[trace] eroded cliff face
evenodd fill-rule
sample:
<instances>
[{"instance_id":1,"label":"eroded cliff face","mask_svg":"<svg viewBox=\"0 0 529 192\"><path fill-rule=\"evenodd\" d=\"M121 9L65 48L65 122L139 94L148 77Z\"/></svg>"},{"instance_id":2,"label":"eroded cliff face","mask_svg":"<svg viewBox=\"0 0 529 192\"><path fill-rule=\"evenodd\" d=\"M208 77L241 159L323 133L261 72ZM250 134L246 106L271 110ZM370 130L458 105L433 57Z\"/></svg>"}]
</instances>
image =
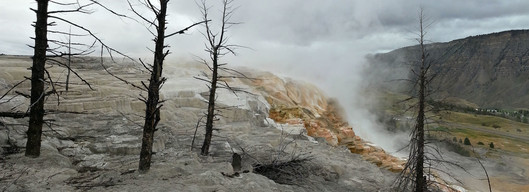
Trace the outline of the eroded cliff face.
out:
<instances>
[{"instance_id":1,"label":"eroded cliff face","mask_svg":"<svg viewBox=\"0 0 529 192\"><path fill-rule=\"evenodd\" d=\"M278 123L297 126L301 126L305 128L309 136L324 138L330 145L335 146L345 145L352 153L361 154L365 160L372 162L378 166L394 172L398 172L402 170L404 161L386 153L384 150L369 142L364 140L355 134L353 129L344 118L345 111L336 100L327 98L321 90L310 84L286 78L282 79L270 73L255 73L254 76L257 80L245 82L262 94L270 105L269 117Z\"/></svg>"},{"instance_id":2,"label":"eroded cliff face","mask_svg":"<svg viewBox=\"0 0 529 192\"><path fill-rule=\"evenodd\" d=\"M426 49L429 55L428 59L433 63L433 69L438 75L434 80L434 86L441 91L437 93L441 99L449 96L465 99L482 107L513 108L529 108L529 97L527 93L529 85L528 79L529 75L529 30L513 30L490 34L474 36L443 43L435 43L427 45ZM407 78L410 71L409 64L418 60L419 46L403 47L387 53L376 54L367 58L373 67L369 72L384 82L391 80ZM390 89L397 87L395 81L391 81ZM408 90L409 86L397 86Z\"/></svg>"}]
</instances>

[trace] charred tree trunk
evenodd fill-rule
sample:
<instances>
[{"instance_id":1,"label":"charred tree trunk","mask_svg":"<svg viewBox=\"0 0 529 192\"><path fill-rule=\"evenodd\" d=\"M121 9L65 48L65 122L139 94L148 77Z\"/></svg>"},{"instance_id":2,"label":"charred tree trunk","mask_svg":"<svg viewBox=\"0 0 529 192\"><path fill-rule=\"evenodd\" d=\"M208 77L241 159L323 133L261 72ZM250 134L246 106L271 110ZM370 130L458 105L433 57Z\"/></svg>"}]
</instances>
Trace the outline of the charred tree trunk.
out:
<instances>
[{"instance_id":1,"label":"charred tree trunk","mask_svg":"<svg viewBox=\"0 0 529 192\"><path fill-rule=\"evenodd\" d=\"M420 24L420 37L419 41L421 50L421 59L419 77L419 93L418 97L419 101L418 106L418 111L416 123L416 130L417 150L416 175L415 182L416 180L415 191L418 192L422 192L427 190L426 179L424 175L424 163L425 155L424 157L425 141L424 137L425 133L424 129L425 111L425 102L426 86L427 84L426 79L427 71L429 67L426 64L426 56L424 44L423 18L421 11Z\"/></svg>"},{"instance_id":2,"label":"charred tree trunk","mask_svg":"<svg viewBox=\"0 0 529 192\"><path fill-rule=\"evenodd\" d=\"M150 79L148 89L148 97L146 103L145 123L143 129L142 145L140 154L139 171L142 172L149 171L151 163L153 139L157 124L160 122L160 118L159 93L160 87L164 81L162 77L163 62L167 53L164 53L164 48L165 30L167 5L169 0L160 0L160 8L158 14L156 15L158 23L157 28L157 37L155 37L155 47L154 60Z\"/></svg>"},{"instance_id":3,"label":"charred tree trunk","mask_svg":"<svg viewBox=\"0 0 529 192\"><path fill-rule=\"evenodd\" d=\"M208 155L211 142L213 127L213 123L215 115L215 99L217 86L218 74L218 47L213 48L213 61L212 74L211 87L209 92L208 109L207 117L206 122L206 132L204 141L201 150L201 154L204 155Z\"/></svg>"},{"instance_id":4,"label":"charred tree trunk","mask_svg":"<svg viewBox=\"0 0 529 192\"><path fill-rule=\"evenodd\" d=\"M35 23L35 42L33 60L31 82L31 95L30 116L29 125L27 133L27 139L25 156L32 157L36 157L40 156L41 140L44 111L44 79L47 47L48 7L49 0L37 0L38 7L36 11L37 19Z\"/></svg>"},{"instance_id":5,"label":"charred tree trunk","mask_svg":"<svg viewBox=\"0 0 529 192\"><path fill-rule=\"evenodd\" d=\"M206 50L209 54L212 63L211 67L205 60L204 62L212 72L211 80L204 80L210 83L209 92L208 109L206 117L206 132L203 144L201 150L201 155L208 155L211 143L213 129L213 125L216 115L215 106L216 92L217 88L222 87L217 85L222 76L219 76L219 70L227 70L221 66L226 65L226 63L219 65L219 58L229 53L235 55L232 46L227 44L228 37L227 39L225 35L228 28L235 23L229 21L233 12L230 5L233 0L223 0L222 18L221 23L220 32L218 33L213 32L210 26L208 15L208 7L206 4L206 0L202 0L201 7L206 30L204 34L207 40ZM229 85L226 84L225 88L230 89Z\"/></svg>"},{"instance_id":6,"label":"charred tree trunk","mask_svg":"<svg viewBox=\"0 0 529 192\"><path fill-rule=\"evenodd\" d=\"M424 116L425 98L425 84L424 67L421 67L421 74L419 82L420 86L419 95L419 107L416 125L417 152L416 173L416 187L415 192L422 192L426 190L426 179L424 175L424 149L425 144L424 133L425 135L424 126L424 120L425 114Z\"/></svg>"}]
</instances>

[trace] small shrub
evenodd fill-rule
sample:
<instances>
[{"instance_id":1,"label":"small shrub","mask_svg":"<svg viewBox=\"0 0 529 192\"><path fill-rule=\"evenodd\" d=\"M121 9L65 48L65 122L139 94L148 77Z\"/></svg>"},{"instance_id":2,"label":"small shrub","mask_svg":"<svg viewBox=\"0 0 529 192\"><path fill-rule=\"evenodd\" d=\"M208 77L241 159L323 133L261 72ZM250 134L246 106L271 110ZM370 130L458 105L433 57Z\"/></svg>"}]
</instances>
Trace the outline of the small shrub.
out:
<instances>
[{"instance_id":1,"label":"small shrub","mask_svg":"<svg viewBox=\"0 0 529 192\"><path fill-rule=\"evenodd\" d=\"M501 126L496 124L493 124L492 127L498 129L496 128L501 128Z\"/></svg>"},{"instance_id":2,"label":"small shrub","mask_svg":"<svg viewBox=\"0 0 529 192\"><path fill-rule=\"evenodd\" d=\"M455 143L457 143L457 141L458 141L456 137L453 137L452 141Z\"/></svg>"},{"instance_id":3,"label":"small shrub","mask_svg":"<svg viewBox=\"0 0 529 192\"><path fill-rule=\"evenodd\" d=\"M479 145L484 145L484 143L480 141L481 142L476 143Z\"/></svg>"},{"instance_id":4,"label":"small shrub","mask_svg":"<svg viewBox=\"0 0 529 192\"><path fill-rule=\"evenodd\" d=\"M295 156L297 157L288 158L278 162L270 162L266 164L257 164L253 165L254 169L253 170L255 173L260 174L278 183L283 184L297 184L304 179L309 177L310 173L310 169L307 164L309 162L312 160L311 157L307 157Z\"/></svg>"},{"instance_id":5,"label":"small shrub","mask_svg":"<svg viewBox=\"0 0 529 192\"><path fill-rule=\"evenodd\" d=\"M490 148L494 148L494 145L492 141L489 145Z\"/></svg>"},{"instance_id":6,"label":"small shrub","mask_svg":"<svg viewBox=\"0 0 529 192\"><path fill-rule=\"evenodd\" d=\"M469 137L465 137L464 141L464 145L471 145L471 143L469 139L467 138Z\"/></svg>"},{"instance_id":7,"label":"small shrub","mask_svg":"<svg viewBox=\"0 0 529 192\"><path fill-rule=\"evenodd\" d=\"M309 153L299 151L294 147L291 151L286 149L296 145L295 139L287 139L288 135L281 131L280 142L277 149L273 149L266 151L265 155L259 158L260 160L253 164L253 172L264 176L280 184L295 185L299 185L305 182L310 176L315 174L315 170L320 170L319 172L323 172L316 164L312 163L314 156Z\"/></svg>"},{"instance_id":8,"label":"small shrub","mask_svg":"<svg viewBox=\"0 0 529 192\"><path fill-rule=\"evenodd\" d=\"M522 132L522 130L521 129L517 129L517 132Z\"/></svg>"},{"instance_id":9,"label":"small shrub","mask_svg":"<svg viewBox=\"0 0 529 192\"><path fill-rule=\"evenodd\" d=\"M462 143L462 139L459 139L459 143Z\"/></svg>"},{"instance_id":10,"label":"small shrub","mask_svg":"<svg viewBox=\"0 0 529 192\"><path fill-rule=\"evenodd\" d=\"M481 125L484 126L489 126L489 124L485 122L482 122Z\"/></svg>"}]
</instances>

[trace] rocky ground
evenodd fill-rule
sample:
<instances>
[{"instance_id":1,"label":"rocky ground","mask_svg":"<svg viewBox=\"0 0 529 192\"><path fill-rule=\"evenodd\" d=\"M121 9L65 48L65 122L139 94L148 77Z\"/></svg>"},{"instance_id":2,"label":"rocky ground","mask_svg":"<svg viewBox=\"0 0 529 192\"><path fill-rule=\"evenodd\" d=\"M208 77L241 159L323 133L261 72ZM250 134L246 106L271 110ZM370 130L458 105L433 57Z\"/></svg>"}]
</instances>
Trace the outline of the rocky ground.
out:
<instances>
[{"instance_id":1,"label":"rocky ground","mask_svg":"<svg viewBox=\"0 0 529 192\"><path fill-rule=\"evenodd\" d=\"M270 99L273 94L286 95L285 102L293 101L316 117L328 117L318 122L331 120L329 114L324 115L327 100L322 93L307 91L303 95L301 90L314 90L308 85L278 78L270 74L259 76L268 79L281 80L281 84L266 85L262 82L260 86L234 79L230 81L232 85L242 87L254 94L240 93L236 96L225 90L221 90L218 99L219 107L237 106L222 110L222 115L217 124L210 156L200 156L198 151L205 131L199 127L193 150L191 146L197 122L205 111L204 94L208 89L202 82L193 78L204 68L193 64L167 65L165 75L169 79L163 88L164 105L161 122L155 136L153 163L150 172L141 175L136 171L139 157L142 118L144 106L137 98L140 92L110 76L94 60L87 60L78 65L80 75L90 82L94 90L81 85L74 85L69 92L60 94L60 105L57 106L56 96L50 97L45 108L62 112L49 114L44 118L50 120L50 126L44 126L41 157L35 159L23 157L27 119L1 119L0 142L2 149L0 179L0 190L5 191L221 191L387 191L396 174L367 160L366 155L353 154L349 148L327 143L328 138L309 137L303 126L281 122L268 118L270 109L277 109L277 105ZM278 159L285 159L296 155L300 157L308 157L312 160L295 165L297 176L288 175L275 181L255 172L253 166L266 164ZM26 68L30 66L30 58L1 56L0 83L4 90L29 74ZM146 77L134 70L134 66L114 66L109 70L136 83ZM242 154L242 169L249 172L233 177L225 176L233 173L231 162L233 152ZM10 109L20 103L22 108L29 103L23 98L17 97L8 104L3 104L1 109ZM64 71L55 67L49 70L54 78L64 78ZM288 91L287 85L297 87L297 91ZM334 130L350 130L337 125ZM266 88L275 87L274 92L266 92ZM24 83L20 90L29 87L29 83ZM73 84L81 84L80 80L73 80Z\"/></svg>"}]
</instances>

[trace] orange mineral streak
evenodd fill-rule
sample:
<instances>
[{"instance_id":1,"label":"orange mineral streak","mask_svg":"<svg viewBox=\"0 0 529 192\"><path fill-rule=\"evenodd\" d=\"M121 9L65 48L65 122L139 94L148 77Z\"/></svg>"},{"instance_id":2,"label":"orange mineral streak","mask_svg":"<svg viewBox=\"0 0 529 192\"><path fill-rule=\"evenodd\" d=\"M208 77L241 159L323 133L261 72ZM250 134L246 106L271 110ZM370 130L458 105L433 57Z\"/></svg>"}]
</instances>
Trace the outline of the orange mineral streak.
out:
<instances>
[{"instance_id":1,"label":"orange mineral streak","mask_svg":"<svg viewBox=\"0 0 529 192\"><path fill-rule=\"evenodd\" d=\"M252 86L258 91L260 91L270 105L269 117L278 123L285 123L297 125L302 125L306 128L308 136L324 138L329 144L334 146L343 145L347 146L351 152L362 155L364 159L390 171L397 172L401 171L403 168L404 161L388 154L382 149L373 145L357 136L351 127L343 117L344 111L335 100L326 98L321 90L314 86L309 84L288 79L282 79L270 73L262 73L256 76L257 80L244 82Z\"/></svg>"}]
</instances>

